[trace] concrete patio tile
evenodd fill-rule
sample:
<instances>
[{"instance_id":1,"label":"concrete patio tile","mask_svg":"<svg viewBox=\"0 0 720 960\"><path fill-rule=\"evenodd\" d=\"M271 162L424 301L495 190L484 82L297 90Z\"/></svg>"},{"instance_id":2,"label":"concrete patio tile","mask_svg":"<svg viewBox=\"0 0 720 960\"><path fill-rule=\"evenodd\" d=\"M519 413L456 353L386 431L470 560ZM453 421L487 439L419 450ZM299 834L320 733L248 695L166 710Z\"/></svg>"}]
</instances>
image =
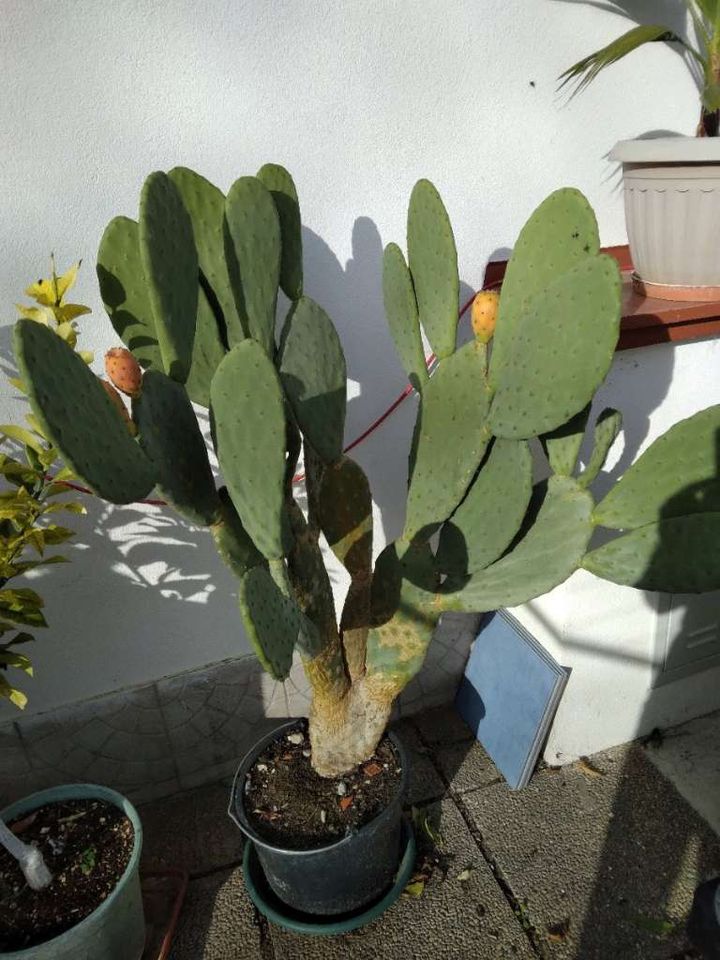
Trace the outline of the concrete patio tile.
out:
<instances>
[{"instance_id":1,"label":"concrete patio tile","mask_svg":"<svg viewBox=\"0 0 720 960\"><path fill-rule=\"evenodd\" d=\"M431 814L439 818L448 871L444 880L438 868L419 899L404 895L382 918L368 927L347 936L328 938L301 937L271 925L270 934L276 960L394 960L504 960L511 957L529 960L534 956L527 939L481 855L462 817L451 800L431 808ZM471 870L466 881L457 878L466 869Z\"/></svg>"},{"instance_id":2,"label":"concrete patio tile","mask_svg":"<svg viewBox=\"0 0 720 960\"><path fill-rule=\"evenodd\" d=\"M401 738L408 753L409 767L409 778L407 804L412 805L441 798L445 792L445 787L433 763L412 722L408 720L401 720L393 724L393 728Z\"/></svg>"},{"instance_id":3,"label":"concrete patio tile","mask_svg":"<svg viewBox=\"0 0 720 960\"><path fill-rule=\"evenodd\" d=\"M170 955L170 960L258 960L268 955L262 951L259 926L256 921L255 911L245 893L241 867L191 881Z\"/></svg>"},{"instance_id":4,"label":"concrete patio tile","mask_svg":"<svg viewBox=\"0 0 720 960\"><path fill-rule=\"evenodd\" d=\"M143 864L148 870L152 867L173 867L186 870L193 874L202 873L237 864L242 855L242 835L227 814L230 791L229 785L221 783L207 786L170 798L143 804L139 809L144 831Z\"/></svg>"},{"instance_id":5,"label":"concrete patio tile","mask_svg":"<svg viewBox=\"0 0 720 960\"><path fill-rule=\"evenodd\" d=\"M498 867L535 926L546 957L567 960L665 960L686 947L682 929L697 882L720 873L720 841L655 768L640 747L631 745L607 751L592 758L592 767L574 766L540 772L523 791L511 792L504 783L464 795L463 800Z\"/></svg>"},{"instance_id":6,"label":"concrete patio tile","mask_svg":"<svg viewBox=\"0 0 720 960\"><path fill-rule=\"evenodd\" d=\"M476 741L467 741L463 743L449 744L437 744L433 750L433 756L436 764L452 789L460 794L493 784L502 776L482 746Z\"/></svg>"},{"instance_id":7,"label":"concrete patio tile","mask_svg":"<svg viewBox=\"0 0 720 960\"><path fill-rule=\"evenodd\" d=\"M705 819L715 832L720 834L720 711L711 715L693 720L665 732L661 743L656 747L648 747L647 755L658 768L674 785L681 794Z\"/></svg>"}]
</instances>

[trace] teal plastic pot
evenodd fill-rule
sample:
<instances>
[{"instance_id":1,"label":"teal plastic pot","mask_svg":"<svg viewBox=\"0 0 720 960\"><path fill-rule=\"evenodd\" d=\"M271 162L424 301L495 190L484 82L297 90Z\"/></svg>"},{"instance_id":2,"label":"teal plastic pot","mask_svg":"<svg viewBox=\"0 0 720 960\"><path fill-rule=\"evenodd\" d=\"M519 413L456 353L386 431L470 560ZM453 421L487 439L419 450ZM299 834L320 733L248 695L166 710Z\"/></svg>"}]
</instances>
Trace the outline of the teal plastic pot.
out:
<instances>
[{"instance_id":1,"label":"teal plastic pot","mask_svg":"<svg viewBox=\"0 0 720 960\"><path fill-rule=\"evenodd\" d=\"M44 943L18 951L0 952L0 956L6 960L99 960L140 960L145 945L145 926L139 876L139 864L142 845L142 826L138 815L132 804L120 794L106 787L89 784L71 784L39 791L9 806L2 811L1 816L7 822L49 803L85 799L106 801L120 809L131 821L134 831L134 846L130 860L114 891L86 918L62 934Z\"/></svg>"}]
</instances>

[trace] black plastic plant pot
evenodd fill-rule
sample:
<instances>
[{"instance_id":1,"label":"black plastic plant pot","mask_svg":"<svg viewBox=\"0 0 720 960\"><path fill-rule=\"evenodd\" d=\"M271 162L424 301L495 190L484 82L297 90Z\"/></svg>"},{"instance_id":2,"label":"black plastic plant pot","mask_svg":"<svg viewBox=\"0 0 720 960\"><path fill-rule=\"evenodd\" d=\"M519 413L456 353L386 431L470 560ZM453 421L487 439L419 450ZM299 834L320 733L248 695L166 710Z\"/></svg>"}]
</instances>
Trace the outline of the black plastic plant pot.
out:
<instances>
[{"instance_id":1,"label":"black plastic plant pot","mask_svg":"<svg viewBox=\"0 0 720 960\"><path fill-rule=\"evenodd\" d=\"M403 829L402 808L408 781L408 763L406 753L396 733L388 734L398 755L402 772L399 788L391 803L374 819L352 834L328 846L307 850L284 849L269 843L257 834L248 821L244 807L246 776L257 758L269 744L297 726L297 720L283 724L261 740L251 749L240 764L233 784L229 812L233 820L253 844L267 884L280 901L299 913L326 917L350 914L382 898L395 883L402 854L407 846L406 833Z\"/></svg>"}]
</instances>

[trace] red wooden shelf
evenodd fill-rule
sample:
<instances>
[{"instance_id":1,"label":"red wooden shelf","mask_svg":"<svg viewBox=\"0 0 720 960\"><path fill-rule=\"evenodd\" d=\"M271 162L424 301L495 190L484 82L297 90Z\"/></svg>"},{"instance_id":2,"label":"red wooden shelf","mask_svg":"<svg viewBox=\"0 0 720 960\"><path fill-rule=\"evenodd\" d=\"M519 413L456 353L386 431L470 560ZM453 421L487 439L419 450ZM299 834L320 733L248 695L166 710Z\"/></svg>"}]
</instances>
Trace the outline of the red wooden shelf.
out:
<instances>
[{"instance_id":1,"label":"red wooden shelf","mask_svg":"<svg viewBox=\"0 0 720 960\"><path fill-rule=\"evenodd\" d=\"M634 290L631 279L632 265L627 245L603 248L618 261L623 277L623 299L621 331L617 349L622 350L666 342L676 342L720 336L720 301L698 302L683 302L662 300L640 295ZM485 276L485 286L502 281L508 261L495 261L488 264Z\"/></svg>"}]
</instances>

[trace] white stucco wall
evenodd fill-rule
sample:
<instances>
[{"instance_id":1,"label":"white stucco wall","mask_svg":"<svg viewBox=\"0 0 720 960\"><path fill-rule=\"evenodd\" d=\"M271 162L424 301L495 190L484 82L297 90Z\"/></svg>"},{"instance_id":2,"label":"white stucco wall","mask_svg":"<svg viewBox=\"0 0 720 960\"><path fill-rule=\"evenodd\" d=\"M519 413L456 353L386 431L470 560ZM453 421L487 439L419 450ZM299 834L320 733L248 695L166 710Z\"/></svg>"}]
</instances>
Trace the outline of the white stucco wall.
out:
<instances>
[{"instance_id":1,"label":"white stucco wall","mask_svg":"<svg viewBox=\"0 0 720 960\"><path fill-rule=\"evenodd\" d=\"M288 165L297 181L306 229L307 290L333 314L345 342L351 381L347 437L353 437L397 395L404 381L385 328L380 295L380 249L391 239L403 241L407 196L420 175L436 181L454 222L463 282L473 289L481 282L487 258L510 245L533 206L561 184L584 190L598 213L603 243L625 242L617 169L605 157L614 141L662 128L691 134L696 119L695 90L678 56L659 45L622 64L570 104L556 93L556 77L567 65L628 27L622 17L583 3L548 0L195 0L24 0L3 5L0 38L0 305L0 350L7 361L14 304L28 281L45 272L51 249L62 266L86 258L76 296L96 311L82 322L84 345L101 354L115 341L99 301L92 265L103 226L116 213L135 215L140 187L147 172L185 163L224 187L270 159ZM32 711L216 661L248 649L235 608L232 579L216 559L209 541L164 510L106 507L90 501L88 517L79 523L72 565L51 568L41 577L51 628L36 643ZM412 409L409 403L356 454L371 476L378 508L378 545L398 531ZM666 392L673 348L636 354L650 392L649 409ZM671 389L679 406L695 409L712 399L692 375ZM20 420L23 408L4 381L0 387L0 421ZM701 348L681 347L676 356L697 349L691 368L710 362ZM677 5L654 3L653 16L670 15ZM664 420L673 420L675 399L662 408Z\"/></svg>"},{"instance_id":2,"label":"white stucco wall","mask_svg":"<svg viewBox=\"0 0 720 960\"><path fill-rule=\"evenodd\" d=\"M563 666L572 671L545 749L545 758L550 764L563 763L650 732L655 727L666 727L720 708L720 667L699 671L670 683L653 685L662 665L662 655L655 642L659 606L659 595L602 582L585 571L580 571L550 593L511 611ZM623 411L624 431L610 452L606 473L593 488L601 496L650 443L677 421L720 401L720 340L671 345L666 344L618 353L605 384L594 398L595 411L611 405ZM698 603L694 597L677 597L677 624L679 632L671 642L679 643L688 606ZM720 618L720 594L714 594L703 614L709 624Z\"/></svg>"}]
</instances>

